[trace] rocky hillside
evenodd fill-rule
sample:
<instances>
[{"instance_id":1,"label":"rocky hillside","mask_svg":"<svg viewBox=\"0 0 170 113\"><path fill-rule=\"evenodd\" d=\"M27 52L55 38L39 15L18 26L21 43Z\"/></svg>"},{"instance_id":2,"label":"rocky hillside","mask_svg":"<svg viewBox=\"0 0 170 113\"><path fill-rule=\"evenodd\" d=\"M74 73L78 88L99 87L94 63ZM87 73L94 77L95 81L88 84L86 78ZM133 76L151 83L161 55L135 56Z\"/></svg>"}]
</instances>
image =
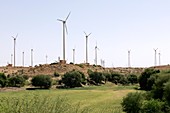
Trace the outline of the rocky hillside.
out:
<instances>
[{"instance_id":1,"label":"rocky hillside","mask_svg":"<svg viewBox=\"0 0 170 113\"><path fill-rule=\"evenodd\" d=\"M143 68L120 68L122 67L118 68L104 68L100 66L91 65L83 64L63 64L57 63L55 64L49 64L41 65L33 67L8 67L10 66L4 67L0 67L0 72L5 73L7 75L13 75L15 74L19 75L21 74L30 76L34 76L39 74L52 75L53 75L55 71L56 72L60 74L61 75L65 73L74 69L74 70L78 70L82 72L86 75L87 75L87 72L89 69L93 71L106 72L115 72L125 74L133 73L134 74L139 74L145 69Z\"/></svg>"}]
</instances>

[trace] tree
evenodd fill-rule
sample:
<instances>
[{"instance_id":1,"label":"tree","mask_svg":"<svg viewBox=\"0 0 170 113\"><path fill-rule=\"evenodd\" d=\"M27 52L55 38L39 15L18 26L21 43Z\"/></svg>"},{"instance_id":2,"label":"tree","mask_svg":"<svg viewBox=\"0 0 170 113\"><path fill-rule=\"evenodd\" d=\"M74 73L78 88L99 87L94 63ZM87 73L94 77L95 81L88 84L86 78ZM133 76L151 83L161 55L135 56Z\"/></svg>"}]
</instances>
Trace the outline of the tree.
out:
<instances>
[{"instance_id":1,"label":"tree","mask_svg":"<svg viewBox=\"0 0 170 113\"><path fill-rule=\"evenodd\" d=\"M4 73L0 73L0 87L2 87L2 88L6 86L7 80L7 78Z\"/></svg>"},{"instance_id":2,"label":"tree","mask_svg":"<svg viewBox=\"0 0 170 113\"><path fill-rule=\"evenodd\" d=\"M100 72L94 71L96 72L91 72L89 75L90 79L94 81L95 83L100 84L103 82L101 81L105 81L105 76Z\"/></svg>"},{"instance_id":3,"label":"tree","mask_svg":"<svg viewBox=\"0 0 170 113\"><path fill-rule=\"evenodd\" d=\"M27 81L21 76L16 75L18 76L13 76L8 79L8 86L13 87L21 87L25 85L25 81Z\"/></svg>"},{"instance_id":4,"label":"tree","mask_svg":"<svg viewBox=\"0 0 170 113\"><path fill-rule=\"evenodd\" d=\"M121 104L123 108L123 111L127 113L139 113L139 112L141 109L142 103L144 99L144 97L142 93L136 92L134 93L128 93L126 97L123 98L123 102Z\"/></svg>"},{"instance_id":5,"label":"tree","mask_svg":"<svg viewBox=\"0 0 170 113\"><path fill-rule=\"evenodd\" d=\"M142 106L141 113L163 113L162 109L163 109L164 102L162 102L158 100L150 99L152 100L148 100L144 101L144 102Z\"/></svg>"},{"instance_id":6,"label":"tree","mask_svg":"<svg viewBox=\"0 0 170 113\"><path fill-rule=\"evenodd\" d=\"M139 78L140 89L141 88L143 90L150 90L150 85L149 85L148 84L148 80L150 77L151 75L161 72L159 70L155 70L151 68L146 69L144 72L143 71ZM149 87L148 89L148 85Z\"/></svg>"},{"instance_id":7,"label":"tree","mask_svg":"<svg viewBox=\"0 0 170 113\"><path fill-rule=\"evenodd\" d=\"M34 76L31 81L33 86L34 86L42 88L49 89L52 85L52 80L50 76L46 75L36 75L38 76Z\"/></svg>"},{"instance_id":8,"label":"tree","mask_svg":"<svg viewBox=\"0 0 170 113\"><path fill-rule=\"evenodd\" d=\"M85 76L82 72L74 70L71 71L66 73L65 73L62 78L62 83L64 83L65 87L70 87L71 88L78 87L82 87L82 84L85 84Z\"/></svg>"},{"instance_id":9,"label":"tree","mask_svg":"<svg viewBox=\"0 0 170 113\"><path fill-rule=\"evenodd\" d=\"M131 74L127 76L128 81L133 85L134 84L138 83L138 80L137 75Z\"/></svg>"}]
</instances>

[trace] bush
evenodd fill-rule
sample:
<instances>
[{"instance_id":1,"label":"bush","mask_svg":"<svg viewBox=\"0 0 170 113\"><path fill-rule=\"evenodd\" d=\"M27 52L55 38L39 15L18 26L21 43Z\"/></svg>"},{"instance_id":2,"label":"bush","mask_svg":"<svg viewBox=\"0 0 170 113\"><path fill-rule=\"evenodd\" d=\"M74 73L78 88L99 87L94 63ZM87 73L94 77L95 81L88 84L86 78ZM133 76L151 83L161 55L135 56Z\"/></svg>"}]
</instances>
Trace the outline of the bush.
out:
<instances>
[{"instance_id":1,"label":"bush","mask_svg":"<svg viewBox=\"0 0 170 113\"><path fill-rule=\"evenodd\" d=\"M103 80L104 82L105 80L105 76L100 72L95 71L95 72L90 73L89 76L91 80L98 84L101 84Z\"/></svg>"},{"instance_id":2,"label":"bush","mask_svg":"<svg viewBox=\"0 0 170 113\"><path fill-rule=\"evenodd\" d=\"M5 87L7 82L7 78L4 73L0 73L0 86L1 88Z\"/></svg>"},{"instance_id":3,"label":"bush","mask_svg":"<svg viewBox=\"0 0 170 113\"><path fill-rule=\"evenodd\" d=\"M153 86L153 90L152 88L151 92L153 96L153 98L162 100L163 98L164 91L164 87L165 83L167 83L170 79L170 74L166 74L164 75L159 75L159 76L156 80L154 85ZM168 88L168 85L167 86Z\"/></svg>"},{"instance_id":4,"label":"bush","mask_svg":"<svg viewBox=\"0 0 170 113\"><path fill-rule=\"evenodd\" d=\"M115 83L116 84L120 83L121 78L125 76L118 73L112 73L111 76L111 82Z\"/></svg>"},{"instance_id":5,"label":"bush","mask_svg":"<svg viewBox=\"0 0 170 113\"><path fill-rule=\"evenodd\" d=\"M16 75L18 76L13 76L8 79L8 86L13 87L23 87L25 85L25 81L27 81L21 76Z\"/></svg>"},{"instance_id":6,"label":"bush","mask_svg":"<svg viewBox=\"0 0 170 113\"><path fill-rule=\"evenodd\" d=\"M150 77L151 75L161 72L158 70L156 70L149 68L147 69L140 75L139 80L140 88L143 90L152 90L149 88L153 87L150 85L152 84L148 85L148 80Z\"/></svg>"},{"instance_id":7,"label":"bush","mask_svg":"<svg viewBox=\"0 0 170 113\"><path fill-rule=\"evenodd\" d=\"M170 106L170 81L168 81L168 82L164 84L164 94L163 94L165 99Z\"/></svg>"},{"instance_id":8,"label":"bush","mask_svg":"<svg viewBox=\"0 0 170 113\"><path fill-rule=\"evenodd\" d=\"M141 112L144 113L163 113L163 110L162 112L164 102L162 102L158 100L151 99L151 100L144 101Z\"/></svg>"},{"instance_id":9,"label":"bush","mask_svg":"<svg viewBox=\"0 0 170 113\"><path fill-rule=\"evenodd\" d=\"M55 72L54 73L54 77L59 77L60 76L59 73Z\"/></svg>"},{"instance_id":10,"label":"bush","mask_svg":"<svg viewBox=\"0 0 170 113\"><path fill-rule=\"evenodd\" d=\"M69 87L72 88L77 87L81 87L83 83L84 85L85 83L85 76L82 72L73 70L73 71L68 72L63 75L62 79L62 83L66 84L65 85L65 87Z\"/></svg>"},{"instance_id":11,"label":"bush","mask_svg":"<svg viewBox=\"0 0 170 113\"><path fill-rule=\"evenodd\" d=\"M139 112L141 109L142 103L144 99L143 96L143 94L138 92L134 92L136 93L128 93L128 95L127 96L123 98L123 102L121 104L123 108L123 111L127 113L139 113Z\"/></svg>"},{"instance_id":12,"label":"bush","mask_svg":"<svg viewBox=\"0 0 170 113\"><path fill-rule=\"evenodd\" d=\"M31 81L33 86L36 86L42 88L49 89L52 85L52 80L50 76L46 75L36 75L38 76L34 76Z\"/></svg>"},{"instance_id":13,"label":"bush","mask_svg":"<svg viewBox=\"0 0 170 113\"><path fill-rule=\"evenodd\" d=\"M128 81L133 85L134 84L138 83L138 80L137 75L131 74L127 76Z\"/></svg>"}]
</instances>

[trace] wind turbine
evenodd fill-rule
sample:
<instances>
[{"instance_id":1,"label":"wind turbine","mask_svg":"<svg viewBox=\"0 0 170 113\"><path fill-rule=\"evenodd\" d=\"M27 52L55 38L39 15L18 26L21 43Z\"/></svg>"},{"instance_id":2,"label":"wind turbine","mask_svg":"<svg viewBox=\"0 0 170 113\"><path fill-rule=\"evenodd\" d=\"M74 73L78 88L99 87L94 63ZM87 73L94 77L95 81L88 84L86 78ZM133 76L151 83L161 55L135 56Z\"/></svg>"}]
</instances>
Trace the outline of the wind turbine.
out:
<instances>
[{"instance_id":1,"label":"wind turbine","mask_svg":"<svg viewBox=\"0 0 170 113\"><path fill-rule=\"evenodd\" d=\"M22 52L22 64L24 68L24 52Z\"/></svg>"},{"instance_id":2,"label":"wind turbine","mask_svg":"<svg viewBox=\"0 0 170 113\"><path fill-rule=\"evenodd\" d=\"M159 67L161 64L161 53L159 51L158 55L159 53Z\"/></svg>"},{"instance_id":3,"label":"wind turbine","mask_svg":"<svg viewBox=\"0 0 170 113\"><path fill-rule=\"evenodd\" d=\"M67 20L71 13L71 11L66 18L65 20L57 19L57 20L62 22L63 24L63 59L65 62L65 29L67 34L68 34L66 23Z\"/></svg>"},{"instance_id":4,"label":"wind turbine","mask_svg":"<svg viewBox=\"0 0 170 113\"><path fill-rule=\"evenodd\" d=\"M130 67L130 54L131 50L128 50L128 67Z\"/></svg>"},{"instance_id":5,"label":"wind turbine","mask_svg":"<svg viewBox=\"0 0 170 113\"><path fill-rule=\"evenodd\" d=\"M46 54L46 65L47 63L48 56Z\"/></svg>"},{"instance_id":6,"label":"wind turbine","mask_svg":"<svg viewBox=\"0 0 170 113\"><path fill-rule=\"evenodd\" d=\"M88 63L88 38L91 34L91 33L87 35L84 31L86 39L86 63Z\"/></svg>"},{"instance_id":7,"label":"wind turbine","mask_svg":"<svg viewBox=\"0 0 170 113\"><path fill-rule=\"evenodd\" d=\"M159 48L155 49L154 48L155 56L155 61L154 62L156 67L157 63L157 58L156 60L157 50Z\"/></svg>"},{"instance_id":8,"label":"wind turbine","mask_svg":"<svg viewBox=\"0 0 170 113\"><path fill-rule=\"evenodd\" d=\"M97 50L99 50L98 46L97 48L97 43L96 41L95 52L95 65L97 65Z\"/></svg>"},{"instance_id":9,"label":"wind turbine","mask_svg":"<svg viewBox=\"0 0 170 113\"><path fill-rule=\"evenodd\" d=\"M14 40L14 68L15 66L15 52L16 40L18 36L18 33L15 38L13 35L12 37Z\"/></svg>"},{"instance_id":10,"label":"wind turbine","mask_svg":"<svg viewBox=\"0 0 170 113\"><path fill-rule=\"evenodd\" d=\"M11 65L13 62L13 54L11 54Z\"/></svg>"},{"instance_id":11,"label":"wind turbine","mask_svg":"<svg viewBox=\"0 0 170 113\"><path fill-rule=\"evenodd\" d=\"M33 67L33 49L31 49L31 67Z\"/></svg>"},{"instance_id":12,"label":"wind turbine","mask_svg":"<svg viewBox=\"0 0 170 113\"><path fill-rule=\"evenodd\" d=\"M75 64L75 47L73 50L73 64Z\"/></svg>"}]
</instances>

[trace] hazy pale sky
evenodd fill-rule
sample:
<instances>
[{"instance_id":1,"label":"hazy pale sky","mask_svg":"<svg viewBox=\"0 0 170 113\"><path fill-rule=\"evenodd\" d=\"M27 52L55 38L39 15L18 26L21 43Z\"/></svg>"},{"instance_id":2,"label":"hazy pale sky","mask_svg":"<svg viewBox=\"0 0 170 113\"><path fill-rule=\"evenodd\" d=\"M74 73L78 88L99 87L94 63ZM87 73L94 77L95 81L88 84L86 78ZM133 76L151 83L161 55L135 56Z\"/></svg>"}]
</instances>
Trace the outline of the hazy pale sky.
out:
<instances>
[{"instance_id":1,"label":"hazy pale sky","mask_svg":"<svg viewBox=\"0 0 170 113\"><path fill-rule=\"evenodd\" d=\"M31 65L30 57L32 48L34 51L34 65L46 63L46 55L48 55L48 64L57 61L59 56L63 58L62 47L62 23L56 20L59 19L65 19L71 10L71 14L67 21L68 33L66 36L66 58L68 63L72 61L72 50L75 46L76 52L76 63L83 63L85 60L85 36L83 32L92 33L89 37L89 63L94 64L96 40L99 49L98 54L98 63L100 64L101 59L105 60L105 65L108 67L124 67L128 66L128 50L131 50L131 67L146 67L154 65L154 48L158 48L157 53L157 64L159 64L158 53L161 52L161 64L163 65L170 64L170 13L170 0L0 0L0 66L6 66L7 62L11 63L11 54L13 54L13 40L11 36L15 36L18 32L18 36L16 44L16 66L22 66L22 52L25 51L25 66Z\"/></svg>"}]
</instances>

